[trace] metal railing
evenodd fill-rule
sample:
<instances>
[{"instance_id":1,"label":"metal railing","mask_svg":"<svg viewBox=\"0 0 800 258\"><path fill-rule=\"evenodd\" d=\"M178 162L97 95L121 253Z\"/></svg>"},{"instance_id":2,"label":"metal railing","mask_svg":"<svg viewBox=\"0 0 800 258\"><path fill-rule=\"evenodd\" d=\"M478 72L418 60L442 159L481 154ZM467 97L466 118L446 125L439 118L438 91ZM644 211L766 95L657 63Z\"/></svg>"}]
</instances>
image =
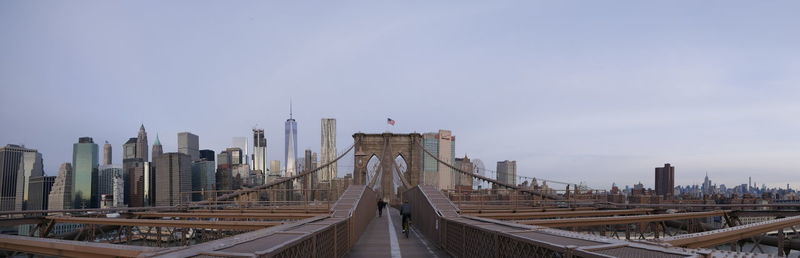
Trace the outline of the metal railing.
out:
<instances>
[{"instance_id":1,"label":"metal railing","mask_svg":"<svg viewBox=\"0 0 800 258\"><path fill-rule=\"evenodd\" d=\"M404 192L403 196L412 206L412 214L413 226L417 229L429 240L454 257L621 257L715 257L725 251L695 249L691 250L666 247L589 235L537 226L531 226L489 219L460 215L459 210L444 193L430 186L418 186Z\"/></svg>"}]
</instances>

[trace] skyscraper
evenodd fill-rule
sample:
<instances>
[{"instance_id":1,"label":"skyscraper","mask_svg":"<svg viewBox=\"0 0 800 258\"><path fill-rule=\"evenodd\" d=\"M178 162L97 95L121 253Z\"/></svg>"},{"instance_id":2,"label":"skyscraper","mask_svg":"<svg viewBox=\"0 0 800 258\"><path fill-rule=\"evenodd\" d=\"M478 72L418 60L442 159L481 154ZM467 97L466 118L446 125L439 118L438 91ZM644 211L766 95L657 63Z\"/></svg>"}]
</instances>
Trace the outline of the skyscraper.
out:
<instances>
[{"instance_id":1,"label":"skyscraper","mask_svg":"<svg viewBox=\"0 0 800 258\"><path fill-rule=\"evenodd\" d=\"M300 166L301 168L297 173L302 173L310 171L316 169L317 163L317 154L313 152L309 149L305 149L303 158L301 157L302 162ZM302 183L303 187L307 189L312 189L317 188L319 177L307 176L302 178Z\"/></svg>"},{"instance_id":2,"label":"skyscraper","mask_svg":"<svg viewBox=\"0 0 800 258\"><path fill-rule=\"evenodd\" d=\"M290 105L290 118L286 120L285 125L285 166L285 176L290 177L296 175L297 163L297 124L292 116L291 103Z\"/></svg>"},{"instance_id":3,"label":"skyscraper","mask_svg":"<svg viewBox=\"0 0 800 258\"><path fill-rule=\"evenodd\" d=\"M192 175L191 177L193 194L192 195L192 201L200 201L209 198L213 196L213 192L205 192L208 191L214 191L216 187L216 166L213 160L209 161L201 158L201 160L192 163Z\"/></svg>"},{"instance_id":4,"label":"skyscraper","mask_svg":"<svg viewBox=\"0 0 800 258\"><path fill-rule=\"evenodd\" d=\"M113 196L114 192L114 188L115 178L122 178L123 170L121 166L117 165L101 165L98 169L98 181L96 193L96 200L101 200L102 195L108 195Z\"/></svg>"},{"instance_id":5,"label":"skyscraper","mask_svg":"<svg viewBox=\"0 0 800 258\"><path fill-rule=\"evenodd\" d=\"M126 182L123 189L124 197L124 203L128 204L129 207L140 207L151 206L154 201L154 193L155 189L154 178L154 171L151 166L151 162L142 162L137 158L126 161L123 165L123 177Z\"/></svg>"},{"instance_id":6,"label":"skyscraper","mask_svg":"<svg viewBox=\"0 0 800 258\"><path fill-rule=\"evenodd\" d=\"M105 143L103 147L103 160L102 165L111 165L113 161L112 160L112 146L107 142L109 141L105 141Z\"/></svg>"},{"instance_id":7,"label":"skyscraper","mask_svg":"<svg viewBox=\"0 0 800 258\"><path fill-rule=\"evenodd\" d=\"M454 172L456 180L455 181L455 189L463 191L467 191L472 190L473 184L473 177L458 172ZM464 158L456 158L454 166L465 172L474 172L474 166L470 159L465 155Z\"/></svg>"},{"instance_id":8,"label":"skyscraper","mask_svg":"<svg viewBox=\"0 0 800 258\"><path fill-rule=\"evenodd\" d=\"M321 157L320 164L325 164L336 159L337 155L336 144L336 120L332 118L323 118L321 121L321 147L320 151ZM335 162L317 172L319 182L327 182L336 177L337 173L337 167Z\"/></svg>"},{"instance_id":9,"label":"skyscraper","mask_svg":"<svg viewBox=\"0 0 800 258\"><path fill-rule=\"evenodd\" d=\"M153 160L157 159L159 156L163 154L163 147L160 141L158 134L157 133L156 141L155 139L154 144L152 148L152 154Z\"/></svg>"},{"instance_id":10,"label":"skyscraper","mask_svg":"<svg viewBox=\"0 0 800 258\"><path fill-rule=\"evenodd\" d=\"M179 132L178 135L178 152L183 153L189 155L192 161L200 160L199 149L199 137L196 135L189 132Z\"/></svg>"},{"instance_id":11,"label":"skyscraper","mask_svg":"<svg viewBox=\"0 0 800 258\"><path fill-rule=\"evenodd\" d=\"M449 130L439 130L438 133L425 133L423 136L423 146L426 150L440 159L451 164L455 164L455 138ZM440 189L454 189L455 175L453 171L447 165L437 162L434 158L427 155L423 155L423 184L428 185L435 186Z\"/></svg>"},{"instance_id":12,"label":"skyscraper","mask_svg":"<svg viewBox=\"0 0 800 258\"><path fill-rule=\"evenodd\" d=\"M43 176L43 167L41 154L36 150L32 149L28 149L23 146L9 144L4 147L0 147L0 211L23 210L29 198L27 189L29 185L30 177L39 176Z\"/></svg>"},{"instance_id":13,"label":"skyscraper","mask_svg":"<svg viewBox=\"0 0 800 258\"><path fill-rule=\"evenodd\" d=\"M148 147L147 134L143 125L144 124L142 124L139 130L137 138L136 146L136 150L137 152L135 157L140 158L145 162L149 161L148 154Z\"/></svg>"},{"instance_id":14,"label":"skyscraper","mask_svg":"<svg viewBox=\"0 0 800 258\"><path fill-rule=\"evenodd\" d=\"M211 161L215 161L215 153L213 150L205 149L199 151L201 160Z\"/></svg>"},{"instance_id":15,"label":"skyscraper","mask_svg":"<svg viewBox=\"0 0 800 258\"><path fill-rule=\"evenodd\" d=\"M281 172L281 167L280 160L271 160L270 162L270 166L269 170L271 175L279 176L280 177L284 175Z\"/></svg>"},{"instance_id":16,"label":"skyscraper","mask_svg":"<svg viewBox=\"0 0 800 258\"><path fill-rule=\"evenodd\" d=\"M155 162L158 169L155 182L156 183L155 206L171 206L188 203L191 199L191 195L186 194L192 190L192 179L191 157L187 154L175 152L162 154Z\"/></svg>"},{"instance_id":17,"label":"skyscraper","mask_svg":"<svg viewBox=\"0 0 800 258\"><path fill-rule=\"evenodd\" d=\"M227 150L219 153L216 158L217 162L216 179L216 186L217 190L232 190L233 179L232 170L233 169L232 158Z\"/></svg>"},{"instance_id":18,"label":"skyscraper","mask_svg":"<svg viewBox=\"0 0 800 258\"><path fill-rule=\"evenodd\" d=\"M73 173L71 163L63 163L60 167L58 176L57 176L50 193L48 197L48 210L55 210L72 209L72 189Z\"/></svg>"},{"instance_id":19,"label":"skyscraper","mask_svg":"<svg viewBox=\"0 0 800 258\"><path fill-rule=\"evenodd\" d=\"M56 176L34 176L30 178L28 190L29 201L28 201L26 209L29 210L46 210L48 207L48 196L51 191L56 178Z\"/></svg>"},{"instance_id":20,"label":"skyscraper","mask_svg":"<svg viewBox=\"0 0 800 258\"><path fill-rule=\"evenodd\" d=\"M263 129L253 129L253 142L254 146L253 151L253 163L252 170L259 170L263 172L267 172L267 156L266 147L267 143Z\"/></svg>"},{"instance_id":21,"label":"skyscraper","mask_svg":"<svg viewBox=\"0 0 800 258\"><path fill-rule=\"evenodd\" d=\"M517 184L516 180L517 176L516 169L516 161L504 160L506 161L497 161L497 180L500 182L516 186Z\"/></svg>"},{"instance_id":22,"label":"skyscraper","mask_svg":"<svg viewBox=\"0 0 800 258\"><path fill-rule=\"evenodd\" d=\"M135 138L129 138L129 140L124 144L123 145L123 161L131 159L136 159L137 157L137 138L133 137Z\"/></svg>"},{"instance_id":23,"label":"skyscraper","mask_svg":"<svg viewBox=\"0 0 800 258\"><path fill-rule=\"evenodd\" d=\"M242 162L239 164L249 164L248 149L249 151L248 141L248 137L233 137L232 140L232 147L237 148L238 148L242 151L242 155L241 158Z\"/></svg>"},{"instance_id":24,"label":"skyscraper","mask_svg":"<svg viewBox=\"0 0 800 258\"><path fill-rule=\"evenodd\" d=\"M655 190L657 195L660 195L666 198L670 198L673 194L674 190L674 167L667 163L662 167L655 167Z\"/></svg>"},{"instance_id":25,"label":"skyscraper","mask_svg":"<svg viewBox=\"0 0 800 258\"><path fill-rule=\"evenodd\" d=\"M282 177L281 169L281 165L279 160L271 160L270 162L269 173L265 173L265 179L266 183L270 183L274 181L276 179L280 177Z\"/></svg>"},{"instance_id":26,"label":"skyscraper","mask_svg":"<svg viewBox=\"0 0 800 258\"><path fill-rule=\"evenodd\" d=\"M73 207L78 209L85 208L95 208L99 207L99 201L96 197L98 168L99 164L99 154L98 145L94 143L92 137L80 137L78 143L73 144L73 162L72 162L74 174L72 184L72 201Z\"/></svg>"}]
</instances>

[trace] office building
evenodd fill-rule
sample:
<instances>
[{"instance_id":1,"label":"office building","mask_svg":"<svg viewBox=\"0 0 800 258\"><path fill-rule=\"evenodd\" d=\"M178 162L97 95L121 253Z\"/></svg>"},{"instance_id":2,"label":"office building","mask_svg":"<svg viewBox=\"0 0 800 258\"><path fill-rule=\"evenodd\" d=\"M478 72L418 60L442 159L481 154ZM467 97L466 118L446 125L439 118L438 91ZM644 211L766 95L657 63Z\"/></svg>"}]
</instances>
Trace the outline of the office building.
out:
<instances>
[{"instance_id":1,"label":"office building","mask_svg":"<svg viewBox=\"0 0 800 258\"><path fill-rule=\"evenodd\" d=\"M191 179L192 183L192 201L199 201L213 197L213 191L216 190L216 165L214 161L205 160L201 158L202 160L192 163L192 175Z\"/></svg>"},{"instance_id":2,"label":"office building","mask_svg":"<svg viewBox=\"0 0 800 258\"><path fill-rule=\"evenodd\" d=\"M516 161L504 160L506 161L501 161L497 162L496 176L497 176L496 180L503 183L516 186L517 182Z\"/></svg>"},{"instance_id":3,"label":"office building","mask_svg":"<svg viewBox=\"0 0 800 258\"><path fill-rule=\"evenodd\" d=\"M295 120L292 116L291 103L290 106L290 118L286 120L285 125L285 176L289 177L294 176L297 172L297 166L298 168L297 159L297 124Z\"/></svg>"},{"instance_id":4,"label":"office building","mask_svg":"<svg viewBox=\"0 0 800 258\"><path fill-rule=\"evenodd\" d=\"M149 161L148 152L148 147L147 134L143 125L143 123L140 128L136 140L137 138L136 145L136 158L140 158L143 162L147 162Z\"/></svg>"},{"instance_id":5,"label":"office building","mask_svg":"<svg viewBox=\"0 0 800 258\"><path fill-rule=\"evenodd\" d=\"M227 150L220 152L217 156L217 168L215 178L216 176L216 188L221 191L232 190L233 179L232 174L233 165L231 161L231 156Z\"/></svg>"},{"instance_id":6,"label":"office building","mask_svg":"<svg viewBox=\"0 0 800 258\"><path fill-rule=\"evenodd\" d=\"M107 140L105 143L103 147L103 159L101 165L111 165L113 161L112 151L112 147Z\"/></svg>"},{"instance_id":7,"label":"office building","mask_svg":"<svg viewBox=\"0 0 800 258\"><path fill-rule=\"evenodd\" d=\"M200 159L199 150L199 137L196 135L189 132L179 132L178 135L178 152L183 153L189 155L192 161L196 161Z\"/></svg>"},{"instance_id":8,"label":"office building","mask_svg":"<svg viewBox=\"0 0 800 258\"><path fill-rule=\"evenodd\" d=\"M50 193L55 182L56 176L34 176L30 178L28 192L29 200L26 207L27 210L46 210L48 207L48 197Z\"/></svg>"},{"instance_id":9,"label":"office building","mask_svg":"<svg viewBox=\"0 0 800 258\"><path fill-rule=\"evenodd\" d=\"M192 176L191 157L186 154L177 152L163 153L155 162L157 169L155 184L156 193L155 196L155 206L171 206L190 203L191 197L189 193L192 189Z\"/></svg>"},{"instance_id":10,"label":"office building","mask_svg":"<svg viewBox=\"0 0 800 258\"><path fill-rule=\"evenodd\" d=\"M252 186L253 184L252 180L250 177L251 173L250 172L250 166L247 164L240 164L238 165L234 165L231 170L233 181L231 181L231 188L234 190L242 188L244 186Z\"/></svg>"},{"instance_id":11,"label":"office building","mask_svg":"<svg viewBox=\"0 0 800 258\"><path fill-rule=\"evenodd\" d=\"M265 174L265 179L266 183L270 183L279 178L283 176L281 172L281 165L279 160L271 160L270 163L269 171Z\"/></svg>"},{"instance_id":12,"label":"office building","mask_svg":"<svg viewBox=\"0 0 800 258\"><path fill-rule=\"evenodd\" d=\"M321 121L321 133L320 164L326 164L336 159L337 155L336 144L336 119L330 118L323 118ZM337 166L335 162L317 172L319 182L327 182L336 177L337 173Z\"/></svg>"},{"instance_id":13,"label":"office building","mask_svg":"<svg viewBox=\"0 0 800 258\"><path fill-rule=\"evenodd\" d=\"M123 164L123 176L126 181L123 191L124 193L124 203L131 207L142 207L151 206L154 204L155 192L155 177L151 162L143 162L138 159L133 159Z\"/></svg>"},{"instance_id":14,"label":"office building","mask_svg":"<svg viewBox=\"0 0 800 258\"><path fill-rule=\"evenodd\" d=\"M473 179L470 175L466 175L456 171L455 174L455 189L461 191L468 191L472 190L473 184ZM472 173L474 170L474 166L470 159L465 155L464 158L456 158L454 166L458 168L462 171Z\"/></svg>"},{"instance_id":15,"label":"office building","mask_svg":"<svg viewBox=\"0 0 800 258\"><path fill-rule=\"evenodd\" d=\"M281 161L279 160L274 160L270 161L270 166L269 171L271 175L275 175L281 177L285 176L284 175L281 170Z\"/></svg>"},{"instance_id":16,"label":"office building","mask_svg":"<svg viewBox=\"0 0 800 258\"><path fill-rule=\"evenodd\" d=\"M660 195L666 198L670 198L673 196L674 188L674 167L667 163L662 167L655 167L655 187L656 195Z\"/></svg>"},{"instance_id":17,"label":"office building","mask_svg":"<svg viewBox=\"0 0 800 258\"><path fill-rule=\"evenodd\" d=\"M96 197L97 183L97 178L99 162L99 154L98 145L94 143L92 137L80 137L78 143L73 144L73 158L72 166L73 170L72 191L72 203L74 208L78 209L91 208L95 208L99 207L99 201Z\"/></svg>"},{"instance_id":18,"label":"office building","mask_svg":"<svg viewBox=\"0 0 800 258\"><path fill-rule=\"evenodd\" d=\"M137 143L137 138L133 137L135 138L129 138L129 140L124 144L123 145L123 161L125 160L136 159L137 147L136 141Z\"/></svg>"},{"instance_id":19,"label":"office building","mask_svg":"<svg viewBox=\"0 0 800 258\"><path fill-rule=\"evenodd\" d=\"M201 160L211 161L215 161L215 153L213 150L205 149L199 151Z\"/></svg>"},{"instance_id":20,"label":"office building","mask_svg":"<svg viewBox=\"0 0 800 258\"><path fill-rule=\"evenodd\" d=\"M25 209L25 205L29 200L27 188L28 188L30 178L36 176L43 176L43 171L42 156L37 150L25 148L24 146L9 144L0 148L0 211L4 211L21 210Z\"/></svg>"},{"instance_id":21,"label":"office building","mask_svg":"<svg viewBox=\"0 0 800 258\"><path fill-rule=\"evenodd\" d=\"M72 209L72 191L73 171L70 163L63 163L60 167L59 172L48 196L48 210L55 210Z\"/></svg>"},{"instance_id":22,"label":"office building","mask_svg":"<svg viewBox=\"0 0 800 258\"><path fill-rule=\"evenodd\" d=\"M455 164L455 138L449 130L439 130L438 133L427 133L423 134L423 148L441 160L451 164ZM428 185L435 186L440 189L454 189L455 176L454 171L445 164L437 162L434 158L427 155L423 155L423 184Z\"/></svg>"},{"instance_id":23,"label":"office building","mask_svg":"<svg viewBox=\"0 0 800 258\"><path fill-rule=\"evenodd\" d=\"M233 148L227 148L225 152L230 156L228 156L228 160L232 166L244 164L244 157L245 156L241 148L235 147Z\"/></svg>"},{"instance_id":24,"label":"office building","mask_svg":"<svg viewBox=\"0 0 800 258\"><path fill-rule=\"evenodd\" d=\"M267 171L267 154L266 149L267 143L263 129L253 129L253 153L252 162L253 160L252 169L254 170Z\"/></svg>"},{"instance_id":25,"label":"office building","mask_svg":"<svg viewBox=\"0 0 800 258\"><path fill-rule=\"evenodd\" d=\"M242 153L241 160L240 164L250 164L249 161L249 154L248 137L233 137L232 142L232 147L240 149Z\"/></svg>"},{"instance_id":26,"label":"office building","mask_svg":"<svg viewBox=\"0 0 800 258\"><path fill-rule=\"evenodd\" d=\"M301 166L303 168L298 172L303 173L311 171L317 168L317 154L313 152L309 149L304 150L304 157L300 158L303 162ZM307 189L317 188L319 177L317 176L307 176L303 178L302 185ZM320 174L320 171L315 172Z\"/></svg>"},{"instance_id":27,"label":"office building","mask_svg":"<svg viewBox=\"0 0 800 258\"><path fill-rule=\"evenodd\" d=\"M122 166L118 165L101 165L98 169L98 180L96 194L97 194L96 199L101 200L103 195L113 196L114 192L115 182L116 178L122 178L123 174L123 170Z\"/></svg>"},{"instance_id":28,"label":"office building","mask_svg":"<svg viewBox=\"0 0 800 258\"><path fill-rule=\"evenodd\" d=\"M119 173L113 178L112 183L112 207L125 207L124 201L125 195L124 188L125 190L125 178L123 173Z\"/></svg>"},{"instance_id":29,"label":"office building","mask_svg":"<svg viewBox=\"0 0 800 258\"><path fill-rule=\"evenodd\" d=\"M161 155L163 154L163 147L158 136L159 135L157 135L152 148L152 156L153 160L157 159Z\"/></svg>"}]
</instances>

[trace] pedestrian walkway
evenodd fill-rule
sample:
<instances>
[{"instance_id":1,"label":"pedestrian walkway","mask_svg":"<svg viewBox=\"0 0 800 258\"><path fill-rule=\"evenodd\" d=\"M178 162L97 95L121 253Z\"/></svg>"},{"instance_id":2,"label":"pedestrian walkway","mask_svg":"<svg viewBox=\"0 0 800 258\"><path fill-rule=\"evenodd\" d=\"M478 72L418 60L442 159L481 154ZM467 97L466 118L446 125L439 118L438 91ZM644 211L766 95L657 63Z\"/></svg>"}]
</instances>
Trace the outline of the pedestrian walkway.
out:
<instances>
[{"instance_id":1,"label":"pedestrian walkway","mask_svg":"<svg viewBox=\"0 0 800 258\"><path fill-rule=\"evenodd\" d=\"M377 217L372 220L354 247L348 252L348 257L390 257L394 258L405 257L437 257L441 258L450 257L444 251L438 248L432 243L423 238L422 234L413 229L413 228L407 240L402 232L402 219L397 209L387 207L382 217Z\"/></svg>"}]
</instances>

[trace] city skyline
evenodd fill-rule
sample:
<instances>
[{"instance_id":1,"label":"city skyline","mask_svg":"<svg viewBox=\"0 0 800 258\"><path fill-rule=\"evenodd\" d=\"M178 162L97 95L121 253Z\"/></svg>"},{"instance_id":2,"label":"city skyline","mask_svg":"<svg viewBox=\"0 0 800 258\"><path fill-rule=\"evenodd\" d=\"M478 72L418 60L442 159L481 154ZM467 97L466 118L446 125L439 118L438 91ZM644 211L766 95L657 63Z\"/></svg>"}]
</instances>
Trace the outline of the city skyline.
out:
<instances>
[{"instance_id":1,"label":"city skyline","mask_svg":"<svg viewBox=\"0 0 800 258\"><path fill-rule=\"evenodd\" d=\"M421 14L400 3L350 5L329 3L311 10L297 3L253 5L197 4L196 16L174 15L184 5L173 3L95 3L81 9L66 3L0 2L0 31L12 39L0 43L0 102L25 109L1 111L0 144L23 144L43 154L45 174L55 176L60 164L71 161L71 147L77 137L90 136L98 143L109 141L114 150L113 164L121 164L122 146L142 123L150 134L161 134L165 152L176 152L177 132L190 131L202 138L200 149L225 150L234 136L248 136L254 124L264 128L272 160L283 156L285 108L292 97L298 126L298 150L319 150L319 118L337 118L337 149L350 146L354 132L434 132L445 128L460 137L455 156L481 159L489 165L502 160L517 160L519 175L572 182L586 181L589 186L609 189L612 182L628 186L640 181L652 187L653 167L669 163L676 165L675 185L700 184L706 171L720 183L735 185L754 175L754 180L771 186L800 185L796 170L800 165L800 122L793 118L800 108L795 99L799 95L800 53L793 51L800 39L794 31L798 20L791 7L776 8L772 3L696 3L692 8L664 3L627 2L623 5L552 3L465 3L457 8L447 5L427 4ZM310 18L286 17L281 10L317 14ZM221 100L236 100L236 112L227 110ZM144 20L139 16L157 5L159 10ZM599 11L605 17L600 21L588 18ZM398 122L391 128L385 124L387 116ZM127 105L97 105L106 101ZM192 106L193 112L174 112Z\"/></svg>"}]
</instances>

